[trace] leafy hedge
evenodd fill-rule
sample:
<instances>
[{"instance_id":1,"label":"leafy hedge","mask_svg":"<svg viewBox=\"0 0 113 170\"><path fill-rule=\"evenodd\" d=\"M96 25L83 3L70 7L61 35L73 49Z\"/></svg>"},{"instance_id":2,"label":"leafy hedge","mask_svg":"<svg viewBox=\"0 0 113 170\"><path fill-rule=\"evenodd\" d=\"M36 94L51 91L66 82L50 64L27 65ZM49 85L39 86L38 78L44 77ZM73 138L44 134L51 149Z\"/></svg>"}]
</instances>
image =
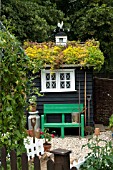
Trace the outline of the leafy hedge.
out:
<instances>
[{"instance_id":1,"label":"leafy hedge","mask_svg":"<svg viewBox=\"0 0 113 170\"><path fill-rule=\"evenodd\" d=\"M27 72L29 71L31 67L30 65L30 61L28 57L26 57L24 53L19 46L20 45L14 36L10 35L7 31L0 30L0 41L1 61L1 80L0 84L1 88L1 97L0 95L1 102L0 100L1 105L0 122L0 146L1 148L4 144L9 150L12 149L16 149L20 151L22 151L24 148L23 144L23 140L26 135L25 126L25 117L24 113L26 104L26 96L28 93L28 84L27 86L28 79L26 76Z\"/></svg>"}]
</instances>

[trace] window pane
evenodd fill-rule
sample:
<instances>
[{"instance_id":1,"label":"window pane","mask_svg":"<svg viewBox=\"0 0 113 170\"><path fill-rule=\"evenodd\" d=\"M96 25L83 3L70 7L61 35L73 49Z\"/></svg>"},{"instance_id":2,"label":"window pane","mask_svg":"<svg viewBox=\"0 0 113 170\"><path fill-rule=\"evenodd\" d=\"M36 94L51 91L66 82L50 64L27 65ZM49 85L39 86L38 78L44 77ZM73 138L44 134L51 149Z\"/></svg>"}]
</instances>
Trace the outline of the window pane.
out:
<instances>
[{"instance_id":1,"label":"window pane","mask_svg":"<svg viewBox=\"0 0 113 170\"><path fill-rule=\"evenodd\" d=\"M60 73L60 80L64 80L65 78L64 73Z\"/></svg>"},{"instance_id":2,"label":"window pane","mask_svg":"<svg viewBox=\"0 0 113 170\"><path fill-rule=\"evenodd\" d=\"M46 88L49 89L50 87L50 82L46 82Z\"/></svg>"},{"instance_id":3,"label":"window pane","mask_svg":"<svg viewBox=\"0 0 113 170\"><path fill-rule=\"evenodd\" d=\"M75 70L73 69L60 69L54 70L52 73L51 70L48 69L46 70L43 69L41 73L41 90L47 92L45 91L50 92L57 92L61 91L63 92L67 90L67 91L71 91L75 90Z\"/></svg>"},{"instance_id":4,"label":"window pane","mask_svg":"<svg viewBox=\"0 0 113 170\"><path fill-rule=\"evenodd\" d=\"M54 72L51 76L52 81L53 80L56 80L56 74Z\"/></svg>"},{"instance_id":5,"label":"window pane","mask_svg":"<svg viewBox=\"0 0 113 170\"><path fill-rule=\"evenodd\" d=\"M63 38L59 38L59 42L62 43L63 42Z\"/></svg>"},{"instance_id":6,"label":"window pane","mask_svg":"<svg viewBox=\"0 0 113 170\"><path fill-rule=\"evenodd\" d=\"M52 88L56 88L56 82L52 82Z\"/></svg>"},{"instance_id":7,"label":"window pane","mask_svg":"<svg viewBox=\"0 0 113 170\"><path fill-rule=\"evenodd\" d=\"M61 81L63 82L60 82L60 88L65 88L65 82Z\"/></svg>"},{"instance_id":8,"label":"window pane","mask_svg":"<svg viewBox=\"0 0 113 170\"><path fill-rule=\"evenodd\" d=\"M70 88L70 81L67 81L66 84L66 88Z\"/></svg>"},{"instance_id":9,"label":"window pane","mask_svg":"<svg viewBox=\"0 0 113 170\"><path fill-rule=\"evenodd\" d=\"M46 80L50 80L50 73L46 73Z\"/></svg>"},{"instance_id":10,"label":"window pane","mask_svg":"<svg viewBox=\"0 0 113 170\"><path fill-rule=\"evenodd\" d=\"M70 80L70 73L66 73L66 80Z\"/></svg>"}]
</instances>

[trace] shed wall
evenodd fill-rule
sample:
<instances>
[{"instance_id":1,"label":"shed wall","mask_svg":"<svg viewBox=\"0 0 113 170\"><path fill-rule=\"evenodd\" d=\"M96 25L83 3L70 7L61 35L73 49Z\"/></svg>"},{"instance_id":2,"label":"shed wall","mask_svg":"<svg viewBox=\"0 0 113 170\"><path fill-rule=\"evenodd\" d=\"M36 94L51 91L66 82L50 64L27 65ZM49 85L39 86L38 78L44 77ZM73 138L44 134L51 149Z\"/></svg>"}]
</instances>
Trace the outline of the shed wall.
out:
<instances>
[{"instance_id":1,"label":"shed wall","mask_svg":"<svg viewBox=\"0 0 113 170\"><path fill-rule=\"evenodd\" d=\"M76 68L75 69L75 89L78 91L70 92L47 92L42 95L44 96L38 97L37 98L37 110L39 111L39 115L42 115L43 113L43 105L45 104L54 103L79 103L79 89L80 91L80 103L83 103L84 105L84 93L85 77L85 72L86 70L86 94L91 94L90 109L90 125L93 125L93 91L93 70L92 68L84 70L78 67ZM41 90L41 77L39 72L39 75L37 79L35 79L35 86ZM48 117L48 120L49 122L54 121L58 122L60 121L60 117L59 116L55 116L53 117ZM66 121L71 121L71 117L69 115L66 117ZM87 111L86 111L88 116L88 114L88 100L87 103ZM88 122L88 117L87 115L87 124ZM79 88L80 86L80 90Z\"/></svg>"}]
</instances>

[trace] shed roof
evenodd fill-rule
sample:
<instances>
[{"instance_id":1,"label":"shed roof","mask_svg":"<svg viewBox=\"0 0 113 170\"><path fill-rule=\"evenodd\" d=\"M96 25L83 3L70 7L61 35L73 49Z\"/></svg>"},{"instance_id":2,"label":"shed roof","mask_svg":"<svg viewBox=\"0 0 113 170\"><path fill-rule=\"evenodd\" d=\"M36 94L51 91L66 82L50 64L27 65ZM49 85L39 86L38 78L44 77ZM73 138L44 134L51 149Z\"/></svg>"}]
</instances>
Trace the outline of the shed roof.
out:
<instances>
[{"instance_id":1,"label":"shed roof","mask_svg":"<svg viewBox=\"0 0 113 170\"><path fill-rule=\"evenodd\" d=\"M67 36L66 33L62 32L58 32L55 36Z\"/></svg>"}]
</instances>

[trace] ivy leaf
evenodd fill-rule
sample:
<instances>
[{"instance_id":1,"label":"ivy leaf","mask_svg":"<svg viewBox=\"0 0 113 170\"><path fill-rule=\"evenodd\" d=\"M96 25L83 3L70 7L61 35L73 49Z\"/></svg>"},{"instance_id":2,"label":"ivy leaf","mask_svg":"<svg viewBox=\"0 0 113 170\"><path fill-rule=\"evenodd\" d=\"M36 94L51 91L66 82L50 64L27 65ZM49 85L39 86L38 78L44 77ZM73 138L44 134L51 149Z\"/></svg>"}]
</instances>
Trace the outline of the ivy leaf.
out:
<instances>
[{"instance_id":1,"label":"ivy leaf","mask_svg":"<svg viewBox=\"0 0 113 170\"><path fill-rule=\"evenodd\" d=\"M6 107L6 111L9 112L13 111L12 110L12 107L10 106L8 107Z\"/></svg>"},{"instance_id":2,"label":"ivy leaf","mask_svg":"<svg viewBox=\"0 0 113 170\"><path fill-rule=\"evenodd\" d=\"M9 95L6 96L7 100L12 100L11 96Z\"/></svg>"}]
</instances>

